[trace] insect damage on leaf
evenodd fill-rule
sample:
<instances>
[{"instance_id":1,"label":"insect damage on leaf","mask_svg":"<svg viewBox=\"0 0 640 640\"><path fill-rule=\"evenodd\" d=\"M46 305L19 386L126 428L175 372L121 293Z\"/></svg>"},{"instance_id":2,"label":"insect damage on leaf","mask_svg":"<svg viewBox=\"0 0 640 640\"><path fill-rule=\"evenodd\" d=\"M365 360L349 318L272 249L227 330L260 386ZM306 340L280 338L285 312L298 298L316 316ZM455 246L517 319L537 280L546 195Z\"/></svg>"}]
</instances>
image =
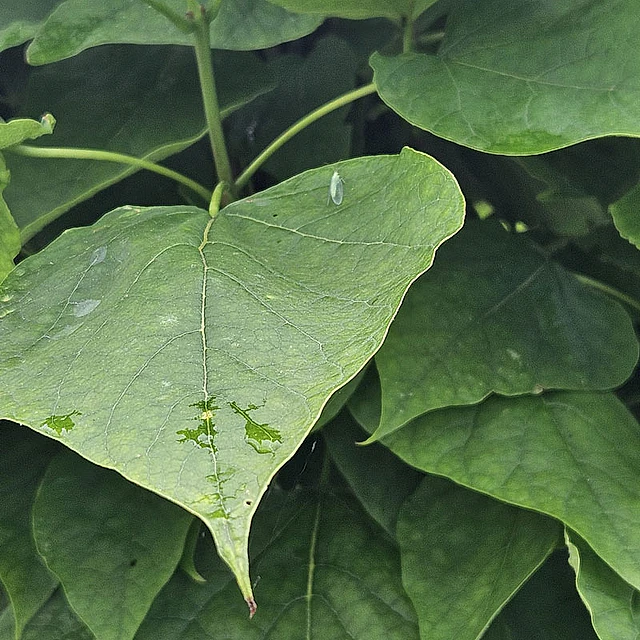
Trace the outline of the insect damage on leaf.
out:
<instances>
[{"instance_id":1,"label":"insect damage on leaf","mask_svg":"<svg viewBox=\"0 0 640 640\"><path fill-rule=\"evenodd\" d=\"M61 415L53 415L48 417L41 423L40 428L45 428L53 431L58 435L62 435L63 431L67 432L75 427L75 423L72 419L72 416L78 416L83 415L78 411L75 410L67 414Z\"/></svg>"}]
</instances>

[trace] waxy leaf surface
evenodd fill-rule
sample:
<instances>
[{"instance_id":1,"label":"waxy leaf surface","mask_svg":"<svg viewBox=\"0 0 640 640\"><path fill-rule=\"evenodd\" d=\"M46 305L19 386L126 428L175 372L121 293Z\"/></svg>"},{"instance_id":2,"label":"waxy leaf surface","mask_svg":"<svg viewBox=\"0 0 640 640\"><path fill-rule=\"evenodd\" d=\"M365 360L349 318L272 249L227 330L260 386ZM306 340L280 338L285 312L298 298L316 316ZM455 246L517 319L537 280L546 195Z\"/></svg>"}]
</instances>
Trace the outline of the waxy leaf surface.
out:
<instances>
[{"instance_id":1,"label":"waxy leaf surface","mask_svg":"<svg viewBox=\"0 0 640 640\"><path fill-rule=\"evenodd\" d=\"M636 0L614 0L605 4L583 0L560 0L555 2L496 0L462 0L453 3L453 9L447 20L444 39L436 55L412 52L393 57L376 54L371 58L375 82L382 99L401 116L413 124L456 143L487 152L512 155L542 153L593 138L611 135L640 136L640 49L637 45L640 17Z\"/></svg>"},{"instance_id":2,"label":"waxy leaf surface","mask_svg":"<svg viewBox=\"0 0 640 640\"><path fill-rule=\"evenodd\" d=\"M160 594L136 636L136 640L176 640L223 637L228 640L283 640L293 638L313 640L341 639L360 640L419 640L414 610L401 585L399 551L387 535L369 519L352 497L342 491L337 495L324 486L321 495L298 490L289 493L274 489L270 491L258 512L252 532L252 562L260 579L255 588L260 605L254 619L250 621L231 581L225 578L219 561L202 551L197 558L207 580L206 584L197 584L178 571Z\"/></svg>"},{"instance_id":3,"label":"waxy leaf surface","mask_svg":"<svg viewBox=\"0 0 640 640\"><path fill-rule=\"evenodd\" d=\"M505 501L557 517L584 538L595 552L625 580L636 587L640 586L640 555L636 551L640 546L640 488L637 481L640 471L640 426L614 394L565 391L513 398L495 396L473 407L435 411L418 418L384 439L384 443L407 463L428 472L448 477L461 484Z\"/></svg>"},{"instance_id":4,"label":"waxy leaf surface","mask_svg":"<svg viewBox=\"0 0 640 640\"><path fill-rule=\"evenodd\" d=\"M54 135L38 142L38 146L89 148L127 154L156 162L188 147L207 132L192 51L174 47L138 48L121 46L96 48L70 60L35 70L31 74L23 111L34 114L49 110L63 114L56 126ZM101 161L33 158L6 154L12 179L4 195L25 240L75 205L136 171L133 166ZM270 88L268 74L253 58L247 59L248 54L216 52L213 62L221 84L219 96L223 117Z\"/></svg>"},{"instance_id":5,"label":"waxy leaf surface","mask_svg":"<svg viewBox=\"0 0 640 640\"><path fill-rule=\"evenodd\" d=\"M47 601L58 583L57 579L47 568L37 551L32 532L31 512L37 489L48 464L56 449L53 443L22 427L3 423L0 426L0 579L10 598L18 637L28 622Z\"/></svg>"},{"instance_id":6,"label":"waxy leaf surface","mask_svg":"<svg viewBox=\"0 0 640 640\"><path fill-rule=\"evenodd\" d=\"M103 0L99 2L88 2L84 0L66 0L48 18L27 50L28 63L35 65L46 64L72 56L88 48L106 44L149 44L194 45L193 35L182 31L169 20L142 0ZM250 50L272 47L287 41L294 40L314 31L322 21L322 17L293 14L264 0L222 0L219 12L210 29L211 47L215 49ZM185 16L187 5L184 0L163 0L163 4L180 16Z\"/></svg>"},{"instance_id":7,"label":"waxy leaf surface","mask_svg":"<svg viewBox=\"0 0 640 640\"><path fill-rule=\"evenodd\" d=\"M475 404L490 394L516 395L540 392L545 389L607 390L622 384L632 372L638 358L638 344L630 317L618 303L582 284L520 236L509 234L496 224L487 223L467 224L462 231L444 247L434 267L421 277L410 290L376 358L382 389L381 425L374 435L377 440L427 411L454 405Z\"/></svg>"},{"instance_id":8,"label":"waxy leaf surface","mask_svg":"<svg viewBox=\"0 0 640 640\"><path fill-rule=\"evenodd\" d=\"M640 611L638 590L627 583L596 555L582 539L572 532L566 531L566 539L570 554L570 562L576 574L576 586L591 616L593 625L601 640L636 640L640 635Z\"/></svg>"},{"instance_id":9,"label":"waxy leaf surface","mask_svg":"<svg viewBox=\"0 0 640 640\"><path fill-rule=\"evenodd\" d=\"M508 505L439 478L426 477L417 490L403 505L398 519L397 538L401 550L403 583L418 615L421 637L431 640L475 640L479 638L499 611L555 548L561 536L561 527L559 523L538 514Z\"/></svg>"},{"instance_id":10,"label":"waxy leaf surface","mask_svg":"<svg viewBox=\"0 0 640 640\"><path fill-rule=\"evenodd\" d=\"M459 229L463 218L463 198L449 171L425 155L405 148L400 155L362 158L306 172L271 189L226 207L213 221L203 210L185 207L115 210L91 227L69 231L40 253L22 262L3 282L0 296L0 413L51 436L98 464L119 470L125 477L180 504L207 521L222 556L233 569L247 600L252 596L246 549L250 520L273 474L296 450L313 425L331 393L354 377L379 347L410 283L431 264L436 247ZM342 205L327 204L329 181L337 169L347 185Z\"/></svg>"},{"instance_id":11,"label":"waxy leaf surface","mask_svg":"<svg viewBox=\"0 0 640 640\"><path fill-rule=\"evenodd\" d=\"M123 640L133 637L157 594L172 575L181 557L187 532L193 516L168 501L125 480L119 475L87 462L65 449L51 463L42 481L33 510L33 526L37 547L49 566L59 578L72 607L97 637L103 640Z\"/></svg>"}]
</instances>

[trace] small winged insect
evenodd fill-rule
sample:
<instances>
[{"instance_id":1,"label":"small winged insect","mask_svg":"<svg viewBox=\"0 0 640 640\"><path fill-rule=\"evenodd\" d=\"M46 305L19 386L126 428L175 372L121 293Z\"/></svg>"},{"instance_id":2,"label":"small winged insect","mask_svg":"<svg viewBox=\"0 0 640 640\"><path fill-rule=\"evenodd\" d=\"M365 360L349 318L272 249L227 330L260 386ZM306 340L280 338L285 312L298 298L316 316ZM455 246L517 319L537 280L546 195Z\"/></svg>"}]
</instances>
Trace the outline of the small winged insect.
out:
<instances>
[{"instance_id":1,"label":"small winged insect","mask_svg":"<svg viewBox=\"0 0 640 640\"><path fill-rule=\"evenodd\" d=\"M343 190L344 181L337 171L334 171L330 181L329 190L329 195L327 201L327 205L330 199L336 205L340 205L343 200Z\"/></svg>"}]
</instances>

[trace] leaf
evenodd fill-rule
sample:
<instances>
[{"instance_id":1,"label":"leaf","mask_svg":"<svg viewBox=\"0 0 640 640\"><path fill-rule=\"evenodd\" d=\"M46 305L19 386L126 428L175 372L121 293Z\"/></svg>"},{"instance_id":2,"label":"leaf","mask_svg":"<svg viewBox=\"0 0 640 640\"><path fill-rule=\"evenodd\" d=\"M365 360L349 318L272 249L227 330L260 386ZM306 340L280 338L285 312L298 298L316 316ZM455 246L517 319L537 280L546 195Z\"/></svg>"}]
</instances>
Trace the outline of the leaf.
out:
<instances>
[{"instance_id":1,"label":"leaf","mask_svg":"<svg viewBox=\"0 0 640 640\"><path fill-rule=\"evenodd\" d=\"M48 565L60 579L70 604L95 635L102 640L132 638L157 594L171 576L181 557L187 532L192 519L185 511L149 492L126 481L119 475L88 463L66 450L53 459L42 481L34 507L33 524L37 546Z\"/></svg>"},{"instance_id":2,"label":"leaf","mask_svg":"<svg viewBox=\"0 0 640 640\"><path fill-rule=\"evenodd\" d=\"M28 625L20 640L68 640L94 640L95 636L89 631L85 625L75 614L65 599L62 589L58 588Z\"/></svg>"},{"instance_id":3,"label":"leaf","mask_svg":"<svg viewBox=\"0 0 640 640\"><path fill-rule=\"evenodd\" d=\"M640 102L639 98L640 52L634 37L640 27L640 17L635 0L615 0L604 5L586 0L564 0L560 2L539 2L531 0L515 4L509 0L461 0L455 3L448 17L444 39L436 55L411 52L392 57L374 54L371 59L375 83L384 102L412 124L458 144L495 154L522 155L542 153L594 138L610 135L640 136Z\"/></svg>"},{"instance_id":4,"label":"leaf","mask_svg":"<svg viewBox=\"0 0 640 640\"><path fill-rule=\"evenodd\" d=\"M16 621L16 637L20 636L27 623L48 599L58 583L55 576L48 570L37 551L32 533L31 512L37 489L49 461L56 449L52 442L24 428L2 423L0 430L0 578L9 596Z\"/></svg>"},{"instance_id":5,"label":"leaf","mask_svg":"<svg viewBox=\"0 0 640 640\"><path fill-rule=\"evenodd\" d=\"M60 0L40 0L29 2L22 0L4 0L0 5L0 25L4 25L0 29L0 51L20 45L33 37L51 10L58 4Z\"/></svg>"},{"instance_id":6,"label":"leaf","mask_svg":"<svg viewBox=\"0 0 640 640\"><path fill-rule=\"evenodd\" d=\"M56 8L38 32L26 53L29 64L36 65L46 64L76 55L86 49L105 44L193 45L193 35L181 31L164 16L140 0L104 0L100 2L87 2L83 0L66 0ZM250 50L272 47L287 41L294 40L310 33L318 27L323 19L313 16L292 14L263 0L222 0L219 12L210 29L211 47L215 49ZM184 15L186 8L185 0L164 0L165 5L179 15Z\"/></svg>"},{"instance_id":7,"label":"leaf","mask_svg":"<svg viewBox=\"0 0 640 640\"><path fill-rule=\"evenodd\" d=\"M601 640L636 640L640 632L640 619L638 613L638 591L628 584L598 557L579 536L567 530L566 539L570 554L570 562L576 574L576 585L581 596L591 615L592 623Z\"/></svg>"},{"instance_id":8,"label":"leaf","mask_svg":"<svg viewBox=\"0 0 640 640\"><path fill-rule=\"evenodd\" d=\"M116 469L130 480L176 502L201 517L212 531L220 553L236 574L245 598L251 598L246 549L250 520L274 473L291 457L310 430L331 394L355 376L378 348L410 283L431 264L436 247L461 227L464 202L455 182L443 166L423 154L405 148L400 155L361 158L307 172L277 186L229 206L212 221L205 211L189 207L125 208L109 213L91 227L69 231L13 271L0 288L0 390L0 412L56 439L98 465ZM329 179L337 168L347 184L341 207L326 202ZM66 428L60 420L72 419Z\"/></svg>"},{"instance_id":9,"label":"leaf","mask_svg":"<svg viewBox=\"0 0 640 640\"><path fill-rule=\"evenodd\" d=\"M46 146L85 147L123 153L154 161L160 160L186 148L206 134L206 127L192 51L181 48L102 47L65 62L35 70L32 74L24 110L33 114L48 109L64 114ZM4 196L26 240L75 205L136 171L135 167L100 161L30 158L12 155L9 161L13 179ZM249 54L215 52L215 66L221 82L220 100L224 116L270 88L268 72Z\"/></svg>"},{"instance_id":10,"label":"leaf","mask_svg":"<svg viewBox=\"0 0 640 640\"><path fill-rule=\"evenodd\" d=\"M4 279L9 272L14 268L14 259L18 254L21 247L20 234L17 226L3 197L3 193L10 180L10 174L6 167L4 157L0 153L0 282Z\"/></svg>"},{"instance_id":11,"label":"leaf","mask_svg":"<svg viewBox=\"0 0 640 640\"><path fill-rule=\"evenodd\" d=\"M493 397L474 407L441 410L424 415L384 439L384 443L405 462L426 472L445 476L460 484L513 504L538 511L559 519L581 535L601 558L633 586L640 585L640 555L628 552L640 547L640 490L637 480L640 470L640 427L621 402L612 394L579 392L550 392L537 397L528 396L513 398Z\"/></svg>"},{"instance_id":12,"label":"leaf","mask_svg":"<svg viewBox=\"0 0 640 640\"><path fill-rule=\"evenodd\" d=\"M522 236L508 234L497 224L468 222L462 232L443 248L434 267L412 287L376 358L382 389L382 412L380 425L372 438L379 439L427 411L454 405L475 404L491 394L516 395L540 392L545 389L604 390L621 385L631 374L638 358L638 343L629 316L618 303L582 284L535 248Z\"/></svg>"},{"instance_id":13,"label":"leaf","mask_svg":"<svg viewBox=\"0 0 640 640\"><path fill-rule=\"evenodd\" d=\"M5 149L20 143L28 139L34 139L52 133L56 122L55 118L50 114L45 114L40 121L29 119L14 119L8 122L0 121L0 149Z\"/></svg>"},{"instance_id":14,"label":"leaf","mask_svg":"<svg viewBox=\"0 0 640 640\"><path fill-rule=\"evenodd\" d=\"M403 583L418 615L421 637L431 640L475 640L480 637L498 612L555 548L560 538L560 527L557 522L531 512L513 507L435 477L425 477L416 491L403 505L398 520L397 535L402 561Z\"/></svg>"},{"instance_id":15,"label":"leaf","mask_svg":"<svg viewBox=\"0 0 640 640\"><path fill-rule=\"evenodd\" d=\"M385 17L397 19L410 15L412 11L413 0L268 0L273 4L293 12L353 19L363 19L379 17Z\"/></svg>"},{"instance_id":16,"label":"leaf","mask_svg":"<svg viewBox=\"0 0 640 640\"><path fill-rule=\"evenodd\" d=\"M621 198L610 206L610 212L613 218L614 223L621 236L640 249L640 184L638 184Z\"/></svg>"},{"instance_id":17,"label":"leaf","mask_svg":"<svg viewBox=\"0 0 640 640\"><path fill-rule=\"evenodd\" d=\"M260 579L255 588L261 605L254 619L249 622L230 582L221 580L219 563L206 573L207 583L202 586L177 573L158 598L137 635L135 640L181 640L198 629L196 637L220 637L221 630L227 640L279 640L304 637L309 639L348 638L354 640L417 640L418 636L415 614L401 584L398 550L388 537L372 523L349 495L341 496L326 490L322 497L299 490L287 494L274 488L260 507L252 533L253 562Z\"/></svg>"},{"instance_id":18,"label":"leaf","mask_svg":"<svg viewBox=\"0 0 640 640\"><path fill-rule=\"evenodd\" d=\"M395 538L396 526L399 510L407 498L417 487L423 476L402 462L385 447L376 443L366 447L360 447L355 444L362 439L363 433L347 413L343 412L340 417L323 429L323 437L334 463L343 476L362 505L373 519L385 529L390 536Z\"/></svg>"}]
</instances>

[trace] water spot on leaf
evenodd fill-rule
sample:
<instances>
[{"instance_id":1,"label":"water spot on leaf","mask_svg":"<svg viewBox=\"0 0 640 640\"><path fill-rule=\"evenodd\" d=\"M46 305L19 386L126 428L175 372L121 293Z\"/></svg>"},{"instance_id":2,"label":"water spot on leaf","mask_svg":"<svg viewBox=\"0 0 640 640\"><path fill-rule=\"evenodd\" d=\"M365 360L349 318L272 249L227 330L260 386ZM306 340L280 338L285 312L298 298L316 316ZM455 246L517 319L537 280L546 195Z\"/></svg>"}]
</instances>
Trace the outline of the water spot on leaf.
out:
<instances>
[{"instance_id":1,"label":"water spot on leaf","mask_svg":"<svg viewBox=\"0 0 640 640\"><path fill-rule=\"evenodd\" d=\"M61 415L53 415L48 417L40 426L42 428L48 429L54 432L58 435L62 435L63 431L67 432L75 427L75 423L72 419L73 416L79 416L83 414L75 410L67 414Z\"/></svg>"},{"instance_id":2,"label":"water spot on leaf","mask_svg":"<svg viewBox=\"0 0 640 640\"><path fill-rule=\"evenodd\" d=\"M237 403L232 402L228 404L234 412L242 416L246 420L245 429L245 440L257 453L264 454L274 454L278 444L282 442L282 438L279 431L270 427L268 423L260 424L255 421L250 417L249 412L260 407L250 403L246 409L241 409Z\"/></svg>"},{"instance_id":3,"label":"water spot on leaf","mask_svg":"<svg viewBox=\"0 0 640 640\"><path fill-rule=\"evenodd\" d=\"M99 264L99 263L103 262L106 256L107 252L107 247L103 246L98 248L93 252L91 260L91 265Z\"/></svg>"},{"instance_id":4,"label":"water spot on leaf","mask_svg":"<svg viewBox=\"0 0 640 640\"><path fill-rule=\"evenodd\" d=\"M93 311L101 302L101 300L86 299L82 301L70 303L73 305L73 312L76 317L82 317L87 315Z\"/></svg>"}]
</instances>

